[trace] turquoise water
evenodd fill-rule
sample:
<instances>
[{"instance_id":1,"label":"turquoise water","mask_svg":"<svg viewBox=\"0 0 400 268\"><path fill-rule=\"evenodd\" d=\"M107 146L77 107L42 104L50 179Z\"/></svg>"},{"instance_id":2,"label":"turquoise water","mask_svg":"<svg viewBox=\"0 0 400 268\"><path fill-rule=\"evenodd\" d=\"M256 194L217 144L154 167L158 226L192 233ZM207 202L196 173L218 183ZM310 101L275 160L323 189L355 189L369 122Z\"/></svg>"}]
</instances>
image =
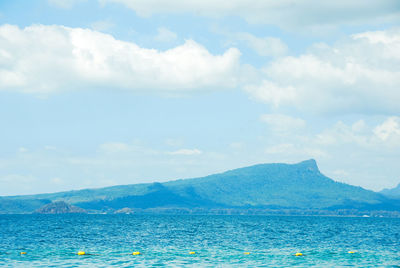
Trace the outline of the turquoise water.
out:
<instances>
[{"instance_id":1,"label":"turquoise water","mask_svg":"<svg viewBox=\"0 0 400 268\"><path fill-rule=\"evenodd\" d=\"M400 267L400 219L380 218L299 217L255 216L185 216L139 215L0 215L0 267L160 267L164 266L173 267L330 267L358 266L363 267ZM77 251L83 251L94 255L77 256ZM129 253L140 251L142 255L134 256ZM302 252L303 256L293 256L297 252ZM20 251L26 251L27 255L21 255ZM189 254L192 250L197 254ZM355 251L350 255L348 251ZM250 252L249 256L243 253Z\"/></svg>"}]
</instances>

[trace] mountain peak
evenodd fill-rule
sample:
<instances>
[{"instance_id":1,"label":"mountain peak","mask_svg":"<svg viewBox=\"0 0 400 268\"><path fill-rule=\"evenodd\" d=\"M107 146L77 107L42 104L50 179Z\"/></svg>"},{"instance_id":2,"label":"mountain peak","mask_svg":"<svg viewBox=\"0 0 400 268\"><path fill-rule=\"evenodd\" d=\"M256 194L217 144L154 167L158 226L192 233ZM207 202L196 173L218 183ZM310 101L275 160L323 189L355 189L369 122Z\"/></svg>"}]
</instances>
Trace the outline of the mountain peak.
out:
<instances>
[{"instance_id":1,"label":"mountain peak","mask_svg":"<svg viewBox=\"0 0 400 268\"><path fill-rule=\"evenodd\" d=\"M302 167L310 169L310 170L319 171L317 163L315 159L308 159L310 160L306 160L299 163L296 165L302 166Z\"/></svg>"}]
</instances>

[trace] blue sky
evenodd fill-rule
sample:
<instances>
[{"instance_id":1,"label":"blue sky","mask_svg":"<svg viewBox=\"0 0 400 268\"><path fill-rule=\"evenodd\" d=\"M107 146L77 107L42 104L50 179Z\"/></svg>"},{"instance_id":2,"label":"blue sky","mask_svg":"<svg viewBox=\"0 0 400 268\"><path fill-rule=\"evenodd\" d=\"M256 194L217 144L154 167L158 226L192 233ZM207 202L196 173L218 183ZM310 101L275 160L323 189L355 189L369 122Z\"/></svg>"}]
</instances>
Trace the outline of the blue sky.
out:
<instances>
[{"instance_id":1,"label":"blue sky","mask_svg":"<svg viewBox=\"0 0 400 268\"><path fill-rule=\"evenodd\" d=\"M315 1L236 0L225 2L206 1L116 0L41 0L35 1L5 0L0 3L0 195L28 194L195 177L258 163L282 162L293 163L312 158L316 159L322 172L335 180L376 190L397 185L400 181L400 5L397 0Z\"/></svg>"}]
</instances>

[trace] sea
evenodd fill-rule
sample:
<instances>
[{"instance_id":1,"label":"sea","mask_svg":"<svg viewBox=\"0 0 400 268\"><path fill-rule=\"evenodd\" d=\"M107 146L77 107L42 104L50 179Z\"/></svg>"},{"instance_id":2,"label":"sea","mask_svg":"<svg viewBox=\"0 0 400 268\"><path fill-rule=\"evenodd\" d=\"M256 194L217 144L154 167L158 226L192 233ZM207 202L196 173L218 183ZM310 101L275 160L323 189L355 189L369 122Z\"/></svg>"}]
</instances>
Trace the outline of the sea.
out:
<instances>
[{"instance_id":1,"label":"sea","mask_svg":"<svg viewBox=\"0 0 400 268\"><path fill-rule=\"evenodd\" d=\"M400 267L400 218L328 217L217 215L83 215L0 215L0 267ZM85 255L78 255L78 251L85 252Z\"/></svg>"}]
</instances>

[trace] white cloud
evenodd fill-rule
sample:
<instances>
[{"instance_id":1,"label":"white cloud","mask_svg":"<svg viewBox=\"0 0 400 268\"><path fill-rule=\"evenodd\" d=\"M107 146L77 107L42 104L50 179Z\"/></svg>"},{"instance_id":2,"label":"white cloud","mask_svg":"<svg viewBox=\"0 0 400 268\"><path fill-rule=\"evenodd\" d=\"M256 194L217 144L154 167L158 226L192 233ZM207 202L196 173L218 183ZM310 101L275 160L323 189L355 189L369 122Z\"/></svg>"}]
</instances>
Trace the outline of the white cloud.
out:
<instances>
[{"instance_id":1,"label":"white cloud","mask_svg":"<svg viewBox=\"0 0 400 268\"><path fill-rule=\"evenodd\" d=\"M188 91L209 88L219 88L234 87L237 82L236 76L238 71L240 53L237 49L231 48L221 55L213 55L205 48L192 40L188 40L183 44L174 48L164 51L142 48L133 43L117 40L110 35L87 29L53 26L35 25L21 29L16 26L4 25L0 27L0 90L12 90L21 92L46 94L59 91L89 88L117 88L129 90Z\"/></svg>"},{"instance_id":2,"label":"white cloud","mask_svg":"<svg viewBox=\"0 0 400 268\"><path fill-rule=\"evenodd\" d=\"M384 121L383 123L375 127L373 131L376 137L382 141L384 142L388 142L390 145L395 146L400 146L400 117L395 117L393 116Z\"/></svg>"},{"instance_id":3,"label":"white cloud","mask_svg":"<svg viewBox=\"0 0 400 268\"><path fill-rule=\"evenodd\" d=\"M264 79L260 85L247 85L243 88L249 93L250 93L253 98L273 105L274 107L278 107L282 105L282 104L291 103L295 102L297 99L297 95L296 88L292 86L282 87Z\"/></svg>"},{"instance_id":4,"label":"white cloud","mask_svg":"<svg viewBox=\"0 0 400 268\"><path fill-rule=\"evenodd\" d=\"M277 1L275 0L246 0L217 1L205 0L194 0L188 1L172 0L168 1L158 0L99 0L103 3L120 3L132 9L138 14L144 16L148 16L155 13L183 13L190 12L198 15L202 15L214 17L229 16L240 16L252 23L260 23L277 25L284 28L296 29L330 27L339 24L352 24L356 25L365 23L372 24L380 24L385 23L398 22L400 17L400 3L396 0L359 0L347 1L343 0L331 1L307 0L300 1L284 0Z\"/></svg>"},{"instance_id":5,"label":"white cloud","mask_svg":"<svg viewBox=\"0 0 400 268\"><path fill-rule=\"evenodd\" d=\"M316 135L315 143L322 146L336 146L346 144L351 144L363 147L368 147L373 144L371 144L372 132L369 126L367 131L360 131L359 129L362 124L362 121L357 121L352 125L348 125L342 122L343 121L338 121L334 126L326 129L320 133Z\"/></svg>"},{"instance_id":6,"label":"white cloud","mask_svg":"<svg viewBox=\"0 0 400 268\"><path fill-rule=\"evenodd\" d=\"M351 122L338 121L332 125L329 125L323 128L301 132L297 131L287 131L285 136L278 132L269 132L265 139L264 147L264 151L267 158L275 162L297 162L306 159L313 158L317 159L321 171L331 178L355 185L359 185L372 189L381 189L398 183L399 177L398 160L400 156L400 117L373 118L369 117Z\"/></svg>"},{"instance_id":7,"label":"white cloud","mask_svg":"<svg viewBox=\"0 0 400 268\"><path fill-rule=\"evenodd\" d=\"M359 185L372 189L380 189L398 183L398 177L399 171L397 163L400 156L400 129L398 124L400 121L400 117L389 117L378 123L371 123L367 124L363 119L352 124L347 124L339 121L332 127L326 129L317 135L317 139L310 139L309 144L329 153L330 159L328 159L326 165L331 167L326 170L327 175L348 183ZM338 168L343 171L340 175L337 171ZM321 143L321 140L329 140L329 142ZM335 164L330 163L333 159Z\"/></svg>"},{"instance_id":8,"label":"white cloud","mask_svg":"<svg viewBox=\"0 0 400 268\"><path fill-rule=\"evenodd\" d=\"M400 37L397 35L392 35L390 31L377 31L373 32L367 32L358 34L354 34L353 37L356 39L367 39L369 42L377 44L380 43L395 45L394 49L398 48L400 40Z\"/></svg>"},{"instance_id":9,"label":"white cloud","mask_svg":"<svg viewBox=\"0 0 400 268\"><path fill-rule=\"evenodd\" d=\"M389 31L370 32L352 36L346 40L339 42L332 46L321 44L314 45L308 53L295 57L291 56L280 58L267 65L264 69L264 80L258 84L247 85L245 88L253 97L276 107L294 107L299 110L317 113L325 112L344 113L400 113L400 90L400 30L387 30Z\"/></svg>"},{"instance_id":10,"label":"white cloud","mask_svg":"<svg viewBox=\"0 0 400 268\"><path fill-rule=\"evenodd\" d=\"M333 126L324 130L316 135L315 138L309 138L318 146L356 146L364 150L368 150L372 152L377 152L386 153L400 149L400 117L392 116L393 117L388 117L382 122L375 125L370 124L366 124L364 120L357 121L350 125L343 122L339 121Z\"/></svg>"},{"instance_id":11,"label":"white cloud","mask_svg":"<svg viewBox=\"0 0 400 268\"><path fill-rule=\"evenodd\" d=\"M91 29L95 30L93 31L106 32L115 26L116 25L112 22L108 20L98 20L100 21L96 21L90 24Z\"/></svg>"},{"instance_id":12,"label":"white cloud","mask_svg":"<svg viewBox=\"0 0 400 268\"><path fill-rule=\"evenodd\" d=\"M260 38L248 33L238 33L235 37L239 40L244 42L259 55L262 56L276 57L286 55L288 48L286 44L278 38L270 37L264 37Z\"/></svg>"},{"instance_id":13,"label":"white cloud","mask_svg":"<svg viewBox=\"0 0 400 268\"><path fill-rule=\"evenodd\" d=\"M201 153L203 152L198 149L181 149L176 151L170 152L167 154L174 155L196 155L203 154Z\"/></svg>"},{"instance_id":14,"label":"white cloud","mask_svg":"<svg viewBox=\"0 0 400 268\"><path fill-rule=\"evenodd\" d=\"M158 34L155 36L155 40L161 42L167 42L165 43L173 42L177 40L177 34L164 27L161 27L157 29Z\"/></svg>"}]
</instances>

